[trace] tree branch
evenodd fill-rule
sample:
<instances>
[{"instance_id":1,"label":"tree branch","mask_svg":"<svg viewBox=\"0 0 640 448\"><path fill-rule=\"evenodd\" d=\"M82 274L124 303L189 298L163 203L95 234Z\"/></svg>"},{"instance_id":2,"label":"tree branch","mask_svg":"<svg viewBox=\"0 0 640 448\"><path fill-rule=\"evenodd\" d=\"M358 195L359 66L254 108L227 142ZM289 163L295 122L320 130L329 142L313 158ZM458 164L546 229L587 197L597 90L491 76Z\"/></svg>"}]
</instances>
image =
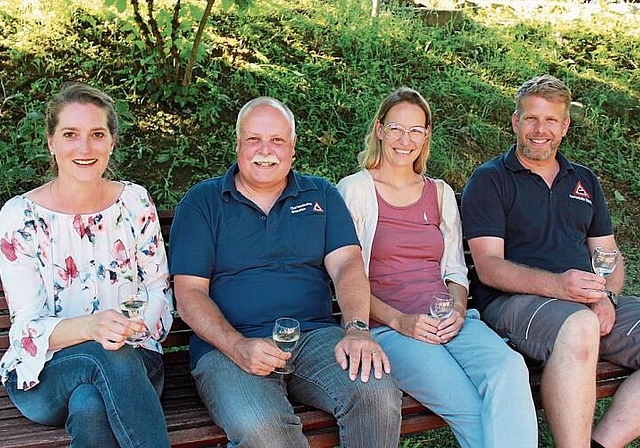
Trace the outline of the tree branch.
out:
<instances>
[{"instance_id":1,"label":"tree branch","mask_svg":"<svg viewBox=\"0 0 640 448\"><path fill-rule=\"evenodd\" d=\"M211 12L212 7L215 1L216 0L207 0L207 3L201 19L199 25L194 41L187 66L185 72L183 79L182 85L185 86L189 85L191 82L191 78L194 65L196 60L198 47L199 47L206 24Z\"/></svg>"},{"instance_id":2,"label":"tree branch","mask_svg":"<svg viewBox=\"0 0 640 448\"><path fill-rule=\"evenodd\" d=\"M153 52L154 45L150 38L150 34L149 29L143 19L140 13L138 0L130 0L134 11L134 19L140 30L140 33L147 48L150 54Z\"/></svg>"},{"instance_id":3,"label":"tree branch","mask_svg":"<svg viewBox=\"0 0 640 448\"><path fill-rule=\"evenodd\" d=\"M180 78L181 58L176 44L177 34L179 27L179 18L181 6L181 0L177 0L174 6L172 21L171 41L171 45L170 50L172 57L172 63L174 70L174 82L178 83Z\"/></svg>"},{"instance_id":4,"label":"tree branch","mask_svg":"<svg viewBox=\"0 0 640 448\"><path fill-rule=\"evenodd\" d=\"M158 25L155 19L154 14L154 0L146 0L148 9L148 19L150 28L153 35L155 39L155 47L158 52L159 62L161 61L165 72L163 78L166 80L170 72L170 68L169 64L165 55L164 46L164 41L159 31Z\"/></svg>"}]
</instances>

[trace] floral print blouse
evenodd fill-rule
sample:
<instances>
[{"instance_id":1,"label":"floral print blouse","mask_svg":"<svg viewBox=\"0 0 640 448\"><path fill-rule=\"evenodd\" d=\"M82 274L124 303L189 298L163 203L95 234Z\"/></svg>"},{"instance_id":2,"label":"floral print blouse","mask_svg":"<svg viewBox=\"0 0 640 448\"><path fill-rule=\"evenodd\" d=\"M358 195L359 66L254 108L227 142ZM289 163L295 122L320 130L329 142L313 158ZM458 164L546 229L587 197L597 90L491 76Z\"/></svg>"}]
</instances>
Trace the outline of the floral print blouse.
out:
<instances>
[{"instance_id":1,"label":"floral print blouse","mask_svg":"<svg viewBox=\"0 0 640 448\"><path fill-rule=\"evenodd\" d=\"M123 192L114 204L97 213L72 215L53 211L40 206L24 196L17 196L7 201L0 211L0 273L11 316L10 346L0 362L0 375L4 385L11 371L16 370L18 388L27 390L38 384L38 377L46 362L50 360L55 352L49 349L49 337L61 319L91 314L108 309L119 310L118 287L122 282L143 281L148 289L149 300L145 321L153 336L141 346L162 353L161 342L171 328L173 308L166 255L157 213L153 202L145 188L125 181Z\"/></svg>"}]
</instances>

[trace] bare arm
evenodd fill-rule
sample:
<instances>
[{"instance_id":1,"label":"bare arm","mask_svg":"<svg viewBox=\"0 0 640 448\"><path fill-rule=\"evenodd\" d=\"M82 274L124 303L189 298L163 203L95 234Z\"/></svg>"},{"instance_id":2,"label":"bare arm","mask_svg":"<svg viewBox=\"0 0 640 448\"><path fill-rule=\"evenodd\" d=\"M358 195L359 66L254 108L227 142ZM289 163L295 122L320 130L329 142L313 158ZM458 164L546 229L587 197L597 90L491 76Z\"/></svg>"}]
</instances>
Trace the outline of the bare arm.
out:
<instances>
[{"instance_id":1,"label":"bare arm","mask_svg":"<svg viewBox=\"0 0 640 448\"><path fill-rule=\"evenodd\" d=\"M370 309L370 304L368 298L370 293L369 282L365 275L361 253L359 247L354 245L338 248L325 257L325 267L334 284L338 302L341 310L344 322L354 319L368 320Z\"/></svg>"},{"instance_id":2,"label":"bare arm","mask_svg":"<svg viewBox=\"0 0 640 448\"><path fill-rule=\"evenodd\" d=\"M258 375L268 375L277 367L282 367L291 354L280 351L270 340L256 338L246 338L229 323L216 305L209 296L209 280L205 278L185 275L175 275L174 280L174 287L177 304L178 313L200 338L217 348L245 371Z\"/></svg>"},{"instance_id":3,"label":"bare arm","mask_svg":"<svg viewBox=\"0 0 640 448\"><path fill-rule=\"evenodd\" d=\"M534 268L517 264L504 259L504 240L496 237L479 237L469 240L469 244L479 278L484 284L508 293L532 294L583 303L592 303L602 299L605 281L592 273L573 269L557 274Z\"/></svg>"},{"instance_id":4,"label":"bare arm","mask_svg":"<svg viewBox=\"0 0 640 448\"><path fill-rule=\"evenodd\" d=\"M49 337L49 350L57 350L68 347L87 341L93 340L100 343L106 350L117 350L125 344L125 338L136 331L143 331L147 328L143 322L130 320L123 315L114 310L106 310L95 314L78 316L71 318L61 319L54 329Z\"/></svg>"},{"instance_id":5,"label":"bare arm","mask_svg":"<svg viewBox=\"0 0 640 448\"><path fill-rule=\"evenodd\" d=\"M365 276L361 252L358 246L353 245L342 247L333 251L325 257L325 266L335 286L337 298L342 314L344 322L348 322L354 319L368 321L370 309L370 290L368 280ZM372 364L375 378L382 378L383 372L390 373L390 365L387 357L378 344L373 341L368 333L353 328L348 330L345 336L336 346L334 350L337 362L341 365L343 369L349 368L349 375L352 380L356 380L359 368L361 372L360 378L364 382L368 381Z\"/></svg>"}]
</instances>

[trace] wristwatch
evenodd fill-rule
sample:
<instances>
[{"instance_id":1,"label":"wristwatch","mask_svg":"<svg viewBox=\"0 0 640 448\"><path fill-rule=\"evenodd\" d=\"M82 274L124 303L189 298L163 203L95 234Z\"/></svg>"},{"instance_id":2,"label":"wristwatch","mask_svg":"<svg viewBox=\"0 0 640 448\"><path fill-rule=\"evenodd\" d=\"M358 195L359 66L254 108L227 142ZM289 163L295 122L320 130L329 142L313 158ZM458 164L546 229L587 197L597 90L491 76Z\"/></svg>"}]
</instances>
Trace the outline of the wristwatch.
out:
<instances>
[{"instance_id":1,"label":"wristwatch","mask_svg":"<svg viewBox=\"0 0 640 448\"><path fill-rule=\"evenodd\" d=\"M610 290L606 290L606 292L607 296L612 303L615 309L617 307L619 303L619 297L617 294Z\"/></svg>"},{"instance_id":2,"label":"wristwatch","mask_svg":"<svg viewBox=\"0 0 640 448\"><path fill-rule=\"evenodd\" d=\"M344 328L346 332L348 330L351 328L355 328L361 331L365 331L368 332L370 331L369 327L365 321L358 319L353 319L347 323Z\"/></svg>"}]
</instances>

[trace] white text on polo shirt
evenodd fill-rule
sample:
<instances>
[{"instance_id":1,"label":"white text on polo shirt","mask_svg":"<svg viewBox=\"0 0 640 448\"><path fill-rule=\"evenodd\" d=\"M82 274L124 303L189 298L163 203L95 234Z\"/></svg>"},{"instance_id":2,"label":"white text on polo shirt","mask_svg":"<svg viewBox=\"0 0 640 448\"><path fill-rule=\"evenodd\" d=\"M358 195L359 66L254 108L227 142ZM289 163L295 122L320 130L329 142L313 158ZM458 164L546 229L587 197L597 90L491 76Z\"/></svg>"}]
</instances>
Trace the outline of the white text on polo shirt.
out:
<instances>
[{"instance_id":1,"label":"white text on polo shirt","mask_svg":"<svg viewBox=\"0 0 640 448\"><path fill-rule=\"evenodd\" d=\"M587 203L591 205L592 205L592 201L589 198L581 196L577 196L572 194L569 194L569 198L579 200Z\"/></svg>"},{"instance_id":2,"label":"white text on polo shirt","mask_svg":"<svg viewBox=\"0 0 640 448\"><path fill-rule=\"evenodd\" d=\"M310 202L308 202L303 204L292 206L291 205L290 210L291 214L294 214L306 211L308 207L314 205Z\"/></svg>"}]
</instances>

